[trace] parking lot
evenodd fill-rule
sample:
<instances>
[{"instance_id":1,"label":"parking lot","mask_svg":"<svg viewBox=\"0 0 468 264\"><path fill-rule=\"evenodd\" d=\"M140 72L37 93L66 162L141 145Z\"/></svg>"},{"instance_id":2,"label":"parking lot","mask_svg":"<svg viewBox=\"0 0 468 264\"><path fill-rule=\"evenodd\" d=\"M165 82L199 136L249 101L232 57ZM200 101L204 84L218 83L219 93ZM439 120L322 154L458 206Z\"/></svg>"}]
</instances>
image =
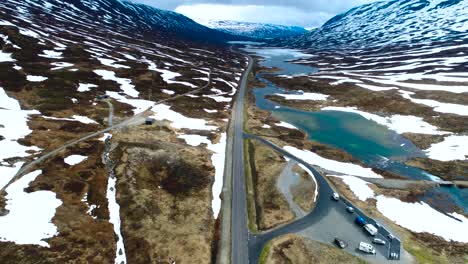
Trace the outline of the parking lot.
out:
<instances>
[{"instance_id":1,"label":"parking lot","mask_svg":"<svg viewBox=\"0 0 468 264\"><path fill-rule=\"evenodd\" d=\"M387 263L391 260L389 258L391 253L396 253L398 257L390 261L393 263L406 262L400 260L400 253L401 244L398 238L390 239L388 237L389 231L383 226L378 227L378 234L372 236L362 227L355 223L355 219L358 215L363 217L367 222L377 227L376 223L373 219L369 218L358 209L354 208L354 213L349 213L346 209L350 204L341 199L338 201L334 202L334 206L330 204L329 209L321 219L309 227L299 232L303 236L329 244L334 244L334 238L337 237L345 241L349 245L344 250L359 256L372 263ZM375 255L362 252L357 249L361 241L373 245L376 251ZM384 246L372 243L373 238L379 238L387 242Z\"/></svg>"}]
</instances>

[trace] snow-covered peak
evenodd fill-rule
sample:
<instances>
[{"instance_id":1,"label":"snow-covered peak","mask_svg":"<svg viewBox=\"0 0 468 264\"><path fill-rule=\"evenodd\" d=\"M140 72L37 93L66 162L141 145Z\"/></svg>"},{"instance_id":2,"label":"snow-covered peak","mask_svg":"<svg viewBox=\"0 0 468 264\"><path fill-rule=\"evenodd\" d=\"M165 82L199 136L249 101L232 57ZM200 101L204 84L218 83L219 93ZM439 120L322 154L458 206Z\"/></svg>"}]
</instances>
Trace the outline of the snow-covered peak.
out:
<instances>
[{"instance_id":1,"label":"snow-covered peak","mask_svg":"<svg viewBox=\"0 0 468 264\"><path fill-rule=\"evenodd\" d=\"M214 29L231 34L236 35L260 39L280 38L298 36L304 34L308 32L307 30L301 27L295 26L288 26L272 24L255 23L247 22L243 22L228 20L216 20L196 19L197 22L210 28Z\"/></svg>"},{"instance_id":2,"label":"snow-covered peak","mask_svg":"<svg viewBox=\"0 0 468 264\"><path fill-rule=\"evenodd\" d=\"M302 47L325 47L334 48L342 46L353 47L365 47L387 45L409 44L451 40L461 41L468 38L468 1L456 0L393 0L377 2L357 7L334 17L317 30L298 38L290 39L282 43Z\"/></svg>"},{"instance_id":3,"label":"snow-covered peak","mask_svg":"<svg viewBox=\"0 0 468 264\"><path fill-rule=\"evenodd\" d=\"M28 11L23 15L33 17L35 10L41 12L45 12L55 17L60 17L63 22L78 20L90 22L90 26L95 23L105 24L106 29L118 30L125 30L145 34L159 32L163 35L172 34L190 39L205 41L222 41L236 39L236 37L206 27L197 23L184 15L175 12L158 9L150 6L121 0L15 0L4 0L4 5L16 5L18 10Z\"/></svg>"}]
</instances>

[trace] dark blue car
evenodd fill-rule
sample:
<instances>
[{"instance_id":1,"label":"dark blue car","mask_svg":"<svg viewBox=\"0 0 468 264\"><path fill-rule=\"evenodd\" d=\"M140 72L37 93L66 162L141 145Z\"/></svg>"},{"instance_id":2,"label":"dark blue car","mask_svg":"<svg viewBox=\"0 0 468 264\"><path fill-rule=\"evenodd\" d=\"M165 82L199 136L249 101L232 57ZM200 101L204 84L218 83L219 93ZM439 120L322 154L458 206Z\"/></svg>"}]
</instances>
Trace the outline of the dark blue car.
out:
<instances>
[{"instance_id":1,"label":"dark blue car","mask_svg":"<svg viewBox=\"0 0 468 264\"><path fill-rule=\"evenodd\" d=\"M358 225L363 226L367 223L366 222L364 218L360 216L357 216L355 220L355 221Z\"/></svg>"}]
</instances>

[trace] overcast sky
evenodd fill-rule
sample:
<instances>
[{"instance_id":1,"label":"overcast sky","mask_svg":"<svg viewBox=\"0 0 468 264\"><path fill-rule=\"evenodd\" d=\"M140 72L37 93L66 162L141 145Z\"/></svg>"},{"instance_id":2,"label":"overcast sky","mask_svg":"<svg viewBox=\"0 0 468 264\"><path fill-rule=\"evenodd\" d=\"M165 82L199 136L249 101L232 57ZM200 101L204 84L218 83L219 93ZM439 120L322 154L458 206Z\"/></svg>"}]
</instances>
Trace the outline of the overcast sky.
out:
<instances>
[{"instance_id":1,"label":"overcast sky","mask_svg":"<svg viewBox=\"0 0 468 264\"><path fill-rule=\"evenodd\" d=\"M378 0L235 0L237 1L229 0L131 0L133 1L151 5L161 9L172 10L183 14L193 19L235 20L239 21L254 22L273 23L287 25L296 25L306 27L317 27L323 24L327 20L337 14L359 5L376 1Z\"/></svg>"}]
</instances>

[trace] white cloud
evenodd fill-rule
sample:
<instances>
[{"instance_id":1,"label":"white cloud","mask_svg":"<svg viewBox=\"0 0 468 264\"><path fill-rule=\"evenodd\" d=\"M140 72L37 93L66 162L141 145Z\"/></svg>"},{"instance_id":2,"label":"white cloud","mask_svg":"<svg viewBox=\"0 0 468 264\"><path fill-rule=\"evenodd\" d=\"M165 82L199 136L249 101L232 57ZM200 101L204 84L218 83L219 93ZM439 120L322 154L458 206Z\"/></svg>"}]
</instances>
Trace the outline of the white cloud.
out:
<instances>
[{"instance_id":1,"label":"white cloud","mask_svg":"<svg viewBox=\"0 0 468 264\"><path fill-rule=\"evenodd\" d=\"M131 0L134 2L138 2L154 6L161 9L174 10L187 16L194 19L235 20L239 21L269 23L289 25L295 25L307 27L314 27L319 26L338 13L344 12L353 7L363 4L378 1L376 0L272 0L190 0Z\"/></svg>"},{"instance_id":2,"label":"white cloud","mask_svg":"<svg viewBox=\"0 0 468 264\"><path fill-rule=\"evenodd\" d=\"M241 6L202 4L197 4L195 5L183 5L176 8L175 11L196 20L199 19L226 20L230 20L263 23L269 23L285 25L294 25L307 27L320 25L334 15L332 13L322 12L307 12L294 7L271 6L249 5Z\"/></svg>"}]
</instances>

